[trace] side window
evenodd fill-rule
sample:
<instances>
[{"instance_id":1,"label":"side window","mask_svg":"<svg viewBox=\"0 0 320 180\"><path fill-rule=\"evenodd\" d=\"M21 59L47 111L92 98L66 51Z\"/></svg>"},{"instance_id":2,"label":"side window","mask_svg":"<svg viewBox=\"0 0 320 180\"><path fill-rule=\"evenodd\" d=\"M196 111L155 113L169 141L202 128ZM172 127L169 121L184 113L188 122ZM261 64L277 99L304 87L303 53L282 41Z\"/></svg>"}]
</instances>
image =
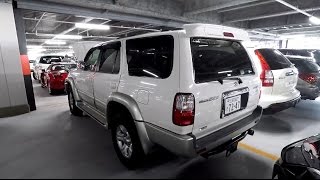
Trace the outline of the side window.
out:
<instances>
[{"instance_id":1,"label":"side window","mask_svg":"<svg viewBox=\"0 0 320 180\"><path fill-rule=\"evenodd\" d=\"M120 69L120 48L121 44L122 43L119 42L115 43L109 44L104 47L102 51L101 60L99 67L99 72L113 74L118 74Z\"/></svg>"},{"instance_id":2,"label":"side window","mask_svg":"<svg viewBox=\"0 0 320 180\"><path fill-rule=\"evenodd\" d=\"M153 78L164 79L169 77L171 73L173 65L174 39L171 35L164 35L163 36L151 37L136 39L127 40L126 45L126 50L128 66L128 71L130 76L149 77Z\"/></svg>"},{"instance_id":3,"label":"side window","mask_svg":"<svg viewBox=\"0 0 320 180\"><path fill-rule=\"evenodd\" d=\"M95 50L90 50L86 56L85 61L84 70L96 71L95 70L96 64L98 60L100 55L100 51L102 50L98 49L93 49Z\"/></svg>"}]
</instances>

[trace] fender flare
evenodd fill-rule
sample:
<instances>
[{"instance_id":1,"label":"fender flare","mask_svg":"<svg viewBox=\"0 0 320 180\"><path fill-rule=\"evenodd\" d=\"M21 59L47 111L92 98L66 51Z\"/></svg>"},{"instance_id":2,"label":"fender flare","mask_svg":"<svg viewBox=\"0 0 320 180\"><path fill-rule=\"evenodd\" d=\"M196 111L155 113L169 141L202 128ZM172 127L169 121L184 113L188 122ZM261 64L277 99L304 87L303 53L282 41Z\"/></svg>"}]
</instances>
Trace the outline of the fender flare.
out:
<instances>
[{"instance_id":1,"label":"fender flare","mask_svg":"<svg viewBox=\"0 0 320 180\"><path fill-rule=\"evenodd\" d=\"M153 144L149 138L141 112L137 103L131 96L121 93L117 92L113 92L109 97L107 103L107 107L110 102L116 102L122 105L128 110L132 117L134 121L138 134L142 147L145 153L148 154L152 148ZM109 125L109 121L108 119L108 123Z\"/></svg>"},{"instance_id":2,"label":"fender flare","mask_svg":"<svg viewBox=\"0 0 320 180\"><path fill-rule=\"evenodd\" d=\"M76 89L75 82L74 84L74 79L72 77L68 77L65 81L65 88L67 88L67 86L71 86L70 87L73 93L75 100L76 101L81 101L80 97L77 90Z\"/></svg>"}]
</instances>

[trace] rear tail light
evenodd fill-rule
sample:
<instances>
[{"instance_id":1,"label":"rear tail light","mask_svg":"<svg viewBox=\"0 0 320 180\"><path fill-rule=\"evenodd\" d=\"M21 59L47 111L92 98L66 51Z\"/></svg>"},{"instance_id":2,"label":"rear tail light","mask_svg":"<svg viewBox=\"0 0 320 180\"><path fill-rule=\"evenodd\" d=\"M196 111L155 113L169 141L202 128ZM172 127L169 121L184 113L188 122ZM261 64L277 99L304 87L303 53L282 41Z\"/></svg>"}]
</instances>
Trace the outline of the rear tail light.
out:
<instances>
[{"instance_id":1,"label":"rear tail light","mask_svg":"<svg viewBox=\"0 0 320 180\"><path fill-rule=\"evenodd\" d=\"M265 87L272 87L274 83L274 77L270 67L267 62L263 56L259 51L260 50L255 50L255 53L258 57L259 58L262 69L262 73L260 74L260 78L262 82L262 86Z\"/></svg>"},{"instance_id":2,"label":"rear tail light","mask_svg":"<svg viewBox=\"0 0 320 180\"><path fill-rule=\"evenodd\" d=\"M299 74L299 78L300 78L305 81L309 83L310 84L315 85L317 82L317 77L315 75L311 74Z\"/></svg>"},{"instance_id":3,"label":"rear tail light","mask_svg":"<svg viewBox=\"0 0 320 180\"><path fill-rule=\"evenodd\" d=\"M175 125L182 126L186 126L191 125L194 123L195 105L195 99L193 94L188 94L178 93L175 97L174 101L173 110L173 122Z\"/></svg>"}]
</instances>

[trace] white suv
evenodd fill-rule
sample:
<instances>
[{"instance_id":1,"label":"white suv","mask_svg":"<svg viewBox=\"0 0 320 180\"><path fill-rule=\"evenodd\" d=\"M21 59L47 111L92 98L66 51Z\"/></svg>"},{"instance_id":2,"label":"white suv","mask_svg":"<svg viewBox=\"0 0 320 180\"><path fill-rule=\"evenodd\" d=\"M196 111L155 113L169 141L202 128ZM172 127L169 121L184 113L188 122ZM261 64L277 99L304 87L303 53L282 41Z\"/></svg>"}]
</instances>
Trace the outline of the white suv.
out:
<instances>
[{"instance_id":1,"label":"white suv","mask_svg":"<svg viewBox=\"0 0 320 180\"><path fill-rule=\"evenodd\" d=\"M260 78L262 82L262 92L260 101L259 105L263 108L266 114L275 113L284 110L288 108L293 107L299 102L301 97L299 92L296 87L298 80L298 71L295 67L282 53L275 49L264 48L262 49L256 49L254 52L254 60L257 65L258 73L260 74Z\"/></svg>"},{"instance_id":2,"label":"white suv","mask_svg":"<svg viewBox=\"0 0 320 180\"><path fill-rule=\"evenodd\" d=\"M260 119L262 112L262 108L258 106L261 82L253 64L242 44L243 40L248 40L247 32L237 29L214 25L193 24L184 26L184 30L153 33L112 41L98 45L88 52L83 63L79 64L80 68L70 73L66 81L66 85L71 113L80 116L85 112L104 126L111 129L114 147L121 162L129 168L135 167L142 162L141 158L150 152L155 145L159 145L178 155L186 157L193 157L200 155L207 157L220 152L227 150L228 154L236 150L238 142L248 134L253 135L252 127L256 125Z\"/></svg>"}]
</instances>

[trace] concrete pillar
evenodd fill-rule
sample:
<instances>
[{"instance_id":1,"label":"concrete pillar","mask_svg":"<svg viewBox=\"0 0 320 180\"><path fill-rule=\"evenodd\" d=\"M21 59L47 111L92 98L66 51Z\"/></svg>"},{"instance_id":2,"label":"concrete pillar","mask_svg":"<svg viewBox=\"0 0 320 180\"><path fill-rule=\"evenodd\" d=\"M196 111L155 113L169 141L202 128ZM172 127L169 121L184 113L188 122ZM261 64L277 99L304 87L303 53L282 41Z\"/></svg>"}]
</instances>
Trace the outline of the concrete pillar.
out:
<instances>
[{"instance_id":1,"label":"concrete pillar","mask_svg":"<svg viewBox=\"0 0 320 180\"><path fill-rule=\"evenodd\" d=\"M0 117L4 117L16 115L26 113L30 111L27 99L25 85L20 58L19 46L18 42L15 22L12 3L9 1L4 1L0 0L0 65Z\"/></svg>"},{"instance_id":2,"label":"concrete pillar","mask_svg":"<svg viewBox=\"0 0 320 180\"><path fill-rule=\"evenodd\" d=\"M28 103L31 111L37 110L36 109L36 107L34 95L32 81L30 68L29 61L27 54L27 44L25 32L25 25L24 23L22 9L20 9L14 8L14 15L18 40L20 54L20 58L22 66L22 70L23 74L25 87L27 98Z\"/></svg>"}]
</instances>

